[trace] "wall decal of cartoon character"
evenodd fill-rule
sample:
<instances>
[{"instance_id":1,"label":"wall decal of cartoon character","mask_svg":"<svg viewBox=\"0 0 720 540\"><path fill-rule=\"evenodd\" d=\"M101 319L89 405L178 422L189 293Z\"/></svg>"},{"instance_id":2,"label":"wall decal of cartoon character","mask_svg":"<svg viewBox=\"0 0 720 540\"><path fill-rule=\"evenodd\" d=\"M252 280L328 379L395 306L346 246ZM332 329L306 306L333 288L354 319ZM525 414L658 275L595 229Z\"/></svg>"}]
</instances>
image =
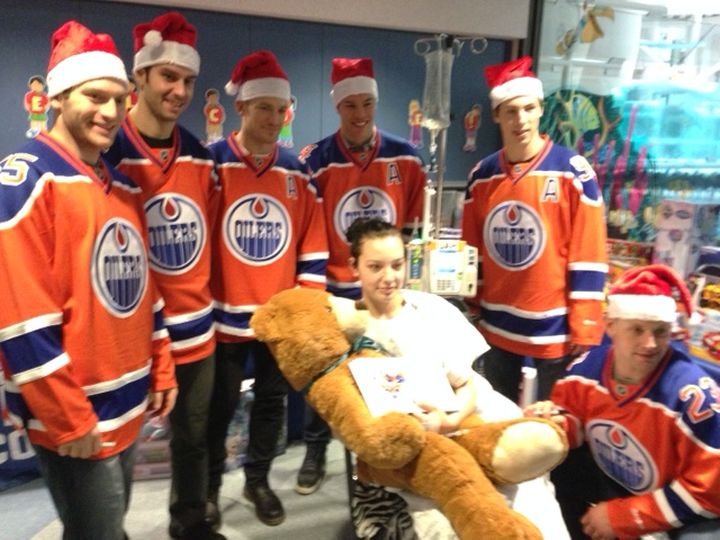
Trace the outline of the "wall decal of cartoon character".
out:
<instances>
[{"instance_id":1,"label":"wall decal of cartoon character","mask_svg":"<svg viewBox=\"0 0 720 540\"><path fill-rule=\"evenodd\" d=\"M465 141L463 148L463 152L474 152L476 149L476 142L477 132L481 122L482 105L477 104L473 104L464 117Z\"/></svg>"},{"instance_id":2,"label":"wall decal of cartoon character","mask_svg":"<svg viewBox=\"0 0 720 540\"><path fill-rule=\"evenodd\" d=\"M205 104L203 111L206 121L206 143L210 144L223 139L223 125L226 117L224 108L219 102L219 91L213 87L205 91Z\"/></svg>"},{"instance_id":3,"label":"wall decal of cartoon character","mask_svg":"<svg viewBox=\"0 0 720 540\"><path fill-rule=\"evenodd\" d=\"M423 148L422 129L423 114L418 99L414 99L409 102L408 113L408 122L410 129L409 141L412 146L416 148Z\"/></svg>"},{"instance_id":4,"label":"wall decal of cartoon character","mask_svg":"<svg viewBox=\"0 0 720 540\"><path fill-rule=\"evenodd\" d=\"M297 98L293 95L289 106L286 110L284 120L278 138L278 144L283 147L290 148L294 146L292 129L292 125L297 107Z\"/></svg>"},{"instance_id":5,"label":"wall decal of cartoon character","mask_svg":"<svg viewBox=\"0 0 720 540\"><path fill-rule=\"evenodd\" d=\"M28 114L29 127L25 134L27 138L34 138L42 131L47 129L47 125L49 105L49 99L46 93L46 83L44 78L39 75L32 75L27 82L28 91L24 94L24 107Z\"/></svg>"}]
</instances>

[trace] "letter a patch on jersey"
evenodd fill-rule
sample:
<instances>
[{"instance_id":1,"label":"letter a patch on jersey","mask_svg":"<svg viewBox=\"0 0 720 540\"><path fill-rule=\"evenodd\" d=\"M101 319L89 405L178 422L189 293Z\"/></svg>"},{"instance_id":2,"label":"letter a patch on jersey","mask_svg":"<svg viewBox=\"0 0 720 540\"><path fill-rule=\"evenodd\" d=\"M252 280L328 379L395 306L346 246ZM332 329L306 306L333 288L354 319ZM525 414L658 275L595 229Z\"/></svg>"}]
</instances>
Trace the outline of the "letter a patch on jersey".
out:
<instances>
[{"instance_id":1,"label":"letter a patch on jersey","mask_svg":"<svg viewBox=\"0 0 720 540\"><path fill-rule=\"evenodd\" d=\"M555 177L547 177L545 181L541 197L541 202L559 202L559 190L558 179Z\"/></svg>"},{"instance_id":2,"label":"letter a patch on jersey","mask_svg":"<svg viewBox=\"0 0 720 540\"><path fill-rule=\"evenodd\" d=\"M288 198L293 199L298 199L298 190L295 177L289 174L286 178L286 194Z\"/></svg>"},{"instance_id":3,"label":"letter a patch on jersey","mask_svg":"<svg viewBox=\"0 0 720 540\"><path fill-rule=\"evenodd\" d=\"M387 185L400 184L401 182L400 174L396 163L389 163L387 171Z\"/></svg>"}]
</instances>

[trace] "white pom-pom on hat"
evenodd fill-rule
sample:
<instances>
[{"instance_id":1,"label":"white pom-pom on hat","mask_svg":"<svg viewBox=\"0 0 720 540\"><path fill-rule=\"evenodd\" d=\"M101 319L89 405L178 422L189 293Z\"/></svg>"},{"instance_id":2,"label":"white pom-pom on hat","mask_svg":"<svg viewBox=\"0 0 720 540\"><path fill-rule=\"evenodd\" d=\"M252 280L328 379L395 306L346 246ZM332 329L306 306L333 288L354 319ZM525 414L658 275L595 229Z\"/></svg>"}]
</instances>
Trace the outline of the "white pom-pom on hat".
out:
<instances>
[{"instance_id":1,"label":"white pom-pom on hat","mask_svg":"<svg viewBox=\"0 0 720 540\"><path fill-rule=\"evenodd\" d=\"M150 30L144 35L143 40L144 44L150 46L154 47L160 45L163 39L160 31L154 30Z\"/></svg>"}]
</instances>

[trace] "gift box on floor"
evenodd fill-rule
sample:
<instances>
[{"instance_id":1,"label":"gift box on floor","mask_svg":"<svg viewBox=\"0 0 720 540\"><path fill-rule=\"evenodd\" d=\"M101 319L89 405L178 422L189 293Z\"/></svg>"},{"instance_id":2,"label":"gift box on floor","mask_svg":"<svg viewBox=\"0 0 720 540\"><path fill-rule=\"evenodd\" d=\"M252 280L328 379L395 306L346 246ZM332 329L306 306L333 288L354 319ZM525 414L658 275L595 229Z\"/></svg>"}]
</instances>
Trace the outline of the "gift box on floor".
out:
<instances>
[{"instance_id":1,"label":"gift box on floor","mask_svg":"<svg viewBox=\"0 0 720 540\"><path fill-rule=\"evenodd\" d=\"M171 473L169 441L170 443L170 428L168 418L148 417L145 422L138 439L133 474L134 480L143 480L169 477Z\"/></svg>"}]
</instances>

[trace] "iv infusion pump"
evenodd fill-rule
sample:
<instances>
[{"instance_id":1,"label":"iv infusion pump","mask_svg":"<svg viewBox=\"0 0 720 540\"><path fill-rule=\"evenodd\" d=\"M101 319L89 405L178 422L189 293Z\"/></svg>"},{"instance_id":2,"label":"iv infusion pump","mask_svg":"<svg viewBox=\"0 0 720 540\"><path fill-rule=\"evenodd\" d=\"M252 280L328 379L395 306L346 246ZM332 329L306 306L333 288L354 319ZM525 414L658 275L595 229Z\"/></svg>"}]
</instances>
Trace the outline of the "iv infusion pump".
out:
<instances>
[{"instance_id":1,"label":"iv infusion pump","mask_svg":"<svg viewBox=\"0 0 720 540\"><path fill-rule=\"evenodd\" d=\"M478 250L463 240L455 239L434 239L426 242L424 246L411 243L408 247L408 276L407 283L410 288L422 289L443 296L459 296L466 297L475 295L477 290L478 268Z\"/></svg>"}]
</instances>

